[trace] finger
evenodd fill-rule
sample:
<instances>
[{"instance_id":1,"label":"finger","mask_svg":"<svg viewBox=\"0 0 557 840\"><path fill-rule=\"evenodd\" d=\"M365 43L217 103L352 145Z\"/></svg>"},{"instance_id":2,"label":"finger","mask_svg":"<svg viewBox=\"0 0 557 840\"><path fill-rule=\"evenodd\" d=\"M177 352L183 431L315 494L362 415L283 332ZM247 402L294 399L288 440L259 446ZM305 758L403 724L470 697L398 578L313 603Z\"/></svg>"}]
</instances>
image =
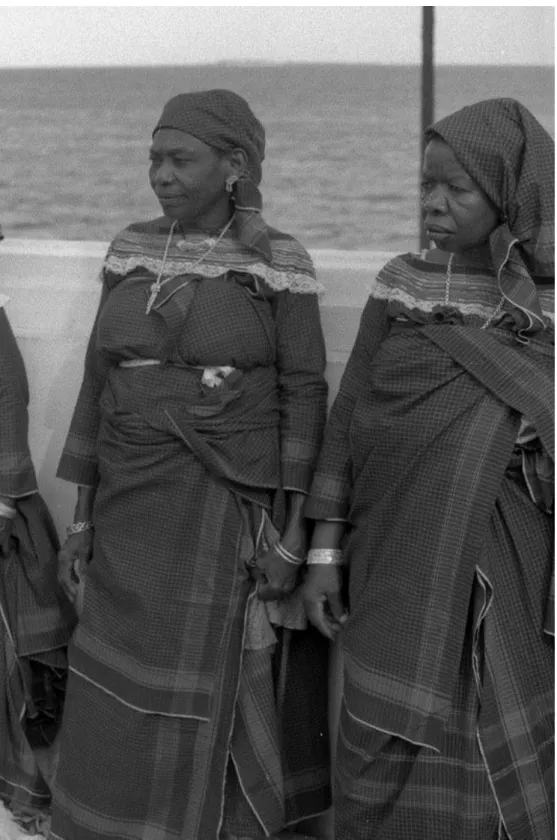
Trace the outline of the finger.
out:
<instances>
[{"instance_id":1,"label":"finger","mask_svg":"<svg viewBox=\"0 0 557 840\"><path fill-rule=\"evenodd\" d=\"M260 600L264 601L268 601L277 600L281 597L281 590L269 583L262 584L258 584L257 589L257 594Z\"/></svg>"},{"instance_id":2,"label":"finger","mask_svg":"<svg viewBox=\"0 0 557 840\"><path fill-rule=\"evenodd\" d=\"M72 588L63 577L59 581L62 589L65 595L72 604L74 603L75 599L75 593Z\"/></svg>"},{"instance_id":3,"label":"finger","mask_svg":"<svg viewBox=\"0 0 557 840\"><path fill-rule=\"evenodd\" d=\"M267 577L263 571L255 565L253 566L249 566L248 570L251 576L254 580L263 584L267 582Z\"/></svg>"},{"instance_id":4,"label":"finger","mask_svg":"<svg viewBox=\"0 0 557 840\"><path fill-rule=\"evenodd\" d=\"M85 587L84 581L78 586L74 602L74 606L78 616L80 618L83 608L84 593Z\"/></svg>"},{"instance_id":5,"label":"finger","mask_svg":"<svg viewBox=\"0 0 557 840\"><path fill-rule=\"evenodd\" d=\"M346 621L347 617L341 598L340 593L335 593L328 594L328 601L330 610L336 622L342 624Z\"/></svg>"},{"instance_id":6,"label":"finger","mask_svg":"<svg viewBox=\"0 0 557 840\"><path fill-rule=\"evenodd\" d=\"M77 591L77 585L70 578L72 567L62 569L57 575L59 583L66 596L73 605Z\"/></svg>"},{"instance_id":7,"label":"finger","mask_svg":"<svg viewBox=\"0 0 557 840\"><path fill-rule=\"evenodd\" d=\"M334 637L333 629L327 621L324 612L323 602L306 602L306 612L310 621L321 633L332 641Z\"/></svg>"}]
</instances>

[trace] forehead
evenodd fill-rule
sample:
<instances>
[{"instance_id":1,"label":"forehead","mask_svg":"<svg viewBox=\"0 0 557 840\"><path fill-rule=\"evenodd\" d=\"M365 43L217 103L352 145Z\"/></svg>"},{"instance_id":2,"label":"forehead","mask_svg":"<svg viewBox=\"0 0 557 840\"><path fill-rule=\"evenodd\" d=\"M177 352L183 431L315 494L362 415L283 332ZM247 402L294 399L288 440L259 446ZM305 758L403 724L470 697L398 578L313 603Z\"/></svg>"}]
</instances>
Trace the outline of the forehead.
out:
<instances>
[{"instance_id":1,"label":"forehead","mask_svg":"<svg viewBox=\"0 0 557 840\"><path fill-rule=\"evenodd\" d=\"M427 144L424 154L424 160L423 164L424 172L433 172L453 177L469 177L468 173L460 163L451 147L440 138L434 138Z\"/></svg>"},{"instance_id":2,"label":"forehead","mask_svg":"<svg viewBox=\"0 0 557 840\"><path fill-rule=\"evenodd\" d=\"M212 151L209 146L197 138L178 129L162 128L154 135L151 146L151 150L161 153L170 153L187 152L199 154L206 154Z\"/></svg>"}]
</instances>

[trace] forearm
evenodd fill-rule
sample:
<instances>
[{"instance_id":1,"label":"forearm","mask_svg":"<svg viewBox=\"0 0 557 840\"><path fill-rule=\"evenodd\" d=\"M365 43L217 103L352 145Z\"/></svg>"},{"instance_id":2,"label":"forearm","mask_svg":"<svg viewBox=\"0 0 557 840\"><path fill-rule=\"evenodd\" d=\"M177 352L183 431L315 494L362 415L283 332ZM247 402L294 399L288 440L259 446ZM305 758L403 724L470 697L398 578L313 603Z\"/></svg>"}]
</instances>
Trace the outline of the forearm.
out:
<instances>
[{"instance_id":1,"label":"forearm","mask_svg":"<svg viewBox=\"0 0 557 840\"><path fill-rule=\"evenodd\" d=\"M346 531L347 523L343 521L327 521L323 520L316 523L311 543L311 549L339 549Z\"/></svg>"},{"instance_id":2,"label":"forearm","mask_svg":"<svg viewBox=\"0 0 557 840\"><path fill-rule=\"evenodd\" d=\"M304 513L305 503L307 498L306 494L295 491L286 491L286 527L297 526L304 526Z\"/></svg>"},{"instance_id":3,"label":"forearm","mask_svg":"<svg viewBox=\"0 0 557 840\"><path fill-rule=\"evenodd\" d=\"M286 492L304 494L309 491L318 454L321 446L327 411L327 384L324 374L326 362L324 342L319 317L319 307L316 295L281 293L276 319L277 349L277 380L280 409L280 436L282 485Z\"/></svg>"},{"instance_id":4,"label":"forearm","mask_svg":"<svg viewBox=\"0 0 557 840\"><path fill-rule=\"evenodd\" d=\"M74 514L74 522L88 522L92 521L92 516L96 492L96 487L78 486L77 501Z\"/></svg>"}]
</instances>

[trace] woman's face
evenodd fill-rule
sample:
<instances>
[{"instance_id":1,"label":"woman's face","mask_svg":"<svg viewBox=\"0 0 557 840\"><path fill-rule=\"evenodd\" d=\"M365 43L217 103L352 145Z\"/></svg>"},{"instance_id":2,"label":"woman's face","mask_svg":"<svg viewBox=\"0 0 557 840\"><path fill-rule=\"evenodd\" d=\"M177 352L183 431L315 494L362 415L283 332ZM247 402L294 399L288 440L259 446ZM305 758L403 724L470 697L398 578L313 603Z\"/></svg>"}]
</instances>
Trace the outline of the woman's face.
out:
<instances>
[{"instance_id":1,"label":"woman's face","mask_svg":"<svg viewBox=\"0 0 557 840\"><path fill-rule=\"evenodd\" d=\"M183 221L219 225L225 223L229 215L229 195L225 189L225 182L228 171L229 164L210 147L195 137L175 129L161 129L155 134L150 151L150 159L149 178L151 186L161 205L164 214L169 218Z\"/></svg>"},{"instance_id":2,"label":"woman's face","mask_svg":"<svg viewBox=\"0 0 557 840\"><path fill-rule=\"evenodd\" d=\"M486 244L492 231L499 225L500 213L481 188L468 174L458 161L451 147L442 140L435 138L429 142L425 150L421 191L422 214L428 239L432 240L439 249L457 254L462 254Z\"/></svg>"}]
</instances>

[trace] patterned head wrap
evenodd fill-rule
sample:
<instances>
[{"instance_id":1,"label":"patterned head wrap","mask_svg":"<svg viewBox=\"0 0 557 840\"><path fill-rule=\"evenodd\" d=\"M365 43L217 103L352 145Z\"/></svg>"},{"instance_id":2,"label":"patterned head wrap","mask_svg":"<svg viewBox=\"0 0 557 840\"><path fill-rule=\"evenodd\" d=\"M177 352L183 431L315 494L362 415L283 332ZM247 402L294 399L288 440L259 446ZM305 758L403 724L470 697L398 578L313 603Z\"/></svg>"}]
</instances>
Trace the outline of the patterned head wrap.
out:
<instances>
[{"instance_id":1,"label":"patterned head wrap","mask_svg":"<svg viewBox=\"0 0 557 840\"><path fill-rule=\"evenodd\" d=\"M222 151L240 148L245 151L247 159L247 170L245 175L236 182L231 195L235 206L236 215L235 224L238 237L246 246L259 252L267 261L271 261L271 250L266 227L261 215L262 197L258 188L262 175L261 167L265 152L265 130L243 98L231 91L216 89L207 91L180 94L172 98L165 106L152 135L162 128L177 129L193 136L215 149Z\"/></svg>"},{"instance_id":2,"label":"patterned head wrap","mask_svg":"<svg viewBox=\"0 0 557 840\"><path fill-rule=\"evenodd\" d=\"M554 278L554 141L529 111L515 100L506 98L478 102L440 120L428 129L427 140L438 135L452 148L460 163L502 213L501 223L489 236L492 260L501 293L513 307L518 334L534 333L543 326L541 309L537 296L534 277Z\"/></svg>"}]
</instances>

